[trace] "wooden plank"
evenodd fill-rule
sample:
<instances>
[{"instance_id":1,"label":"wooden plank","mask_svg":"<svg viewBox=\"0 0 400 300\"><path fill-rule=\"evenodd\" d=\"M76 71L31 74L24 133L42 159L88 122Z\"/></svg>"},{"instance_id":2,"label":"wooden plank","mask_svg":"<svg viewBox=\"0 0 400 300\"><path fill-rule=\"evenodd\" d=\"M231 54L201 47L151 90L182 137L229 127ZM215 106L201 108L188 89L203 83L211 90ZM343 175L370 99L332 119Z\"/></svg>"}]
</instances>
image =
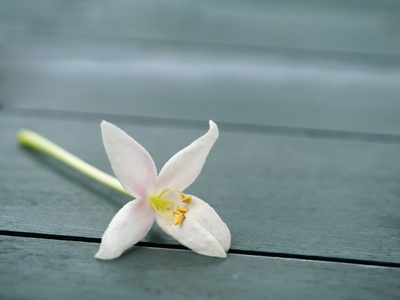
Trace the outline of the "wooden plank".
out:
<instances>
[{"instance_id":1,"label":"wooden plank","mask_svg":"<svg viewBox=\"0 0 400 300\"><path fill-rule=\"evenodd\" d=\"M97 299L101 298L136 299L242 299L246 298L257 299L340 299L398 299L400 288L398 281L400 270L395 268L374 267L346 264L316 262L288 259L281 259L231 254L224 260L201 256L187 251L147 248L137 248L119 259L111 261L98 261L92 257L98 245L74 242L7 237L0 237L1 248L0 297L4 299Z\"/></svg>"},{"instance_id":2,"label":"wooden plank","mask_svg":"<svg viewBox=\"0 0 400 300\"><path fill-rule=\"evenodd\" d=\"M212 118L220 121L260 125L390 134L397 135L400 130L400 103L397 98L400 93L400 41L398 37L398 15L400 5L391 1L336 1L328 4L317 1L303 1L300 7L296 1L283 4L278 1L252 1L229 3L222 1L207 1L196 4L170 0L165 2L137 1L133 2L51 1L31 2L33 1L1 1L0 29L4 37L1 68L0 97L4 107L42 109L121 114L127 115L202 120Z\"/></svg>"},{"instance_id":3,"label":"wooden plank","mask_svg":"<svg viewBox=\"0 0 400 300\"><path fill-rule=\"evenodd\" d=\"M258 134L221 131L220 138L212 152L200 177L187 191L202 198L211 204L228 224L232 233L232 248L237 249L395 262L400 262L399 189L400 170L394 162L400 160L400 145L273 136ZM129 199L110 190L45 157L20 148L15 141L15 133L21 127L28 127L41 133L95 166L110 172L110 168L100 140L99 122L91 120L57 121L31 118L12 118L3 114L0 120L1 136L0 197L2 205L0 224L0 229L5 230L93 237L100 237L115 212ZM120 126L143 144L153 156L159 167L178 150L206 131L207 123L202 129L131 125L125 124ZM147 237L146 241L168 244L176 243L155 227Z\"/></svg>"},{"instance_id":4,"label":"wooden plank","mask_svg":"<svg viewBox=\"0 0 400 300\"><path fill-rule=\"evenodd\" d=\"M371 63L367 57L358 61L344 56L339 58L284 55L275 53L260 53L245 52L233 53L231 57L223 57L223 52L205 48L205 53L196 49L198 57L189 51L184 51L178 60L175 55L159 50L149 55L153 48L149 46L136 52L131 45L118 50L126 54L131 48L136 57L130 56L123 60L109 60L73 57L48 59L26 59L19 57L5 61L2 65L3 79L0 86L2 102L5 109L32 109L73 111L78 112L119 114L127 116L141 116L190 120L207 120L211 118L224 122L283 127L306 128L321 130L348 131L397 135L400 130L400 102L398 98L400 91L400 59Z\"/></svg>"},{"instance_id":5,"label":"wooden plank","mask_svg":"<svg viewBox=\"0 0 400 300\"><path fill-rule=\"evenodd\" d=\"M359 0L327 2L315 1L302 1L301 5L296 0L282 2L278 1L220 1L210 0L199 3L175 0L161 1L105 1L99 2L85 1L73 2L65 0L52 1L48 0L37 1L21 0L12 2L2 0L0 4L0 28L8 34L4 37L7 43L12 42L17 38L35 35L69 35L86 38L123 39L145 39L248 46L299 49L392 55L399 55L400 43L398 38L400 5L392 1L363 1Z\"/></svg>"}]
</instances>

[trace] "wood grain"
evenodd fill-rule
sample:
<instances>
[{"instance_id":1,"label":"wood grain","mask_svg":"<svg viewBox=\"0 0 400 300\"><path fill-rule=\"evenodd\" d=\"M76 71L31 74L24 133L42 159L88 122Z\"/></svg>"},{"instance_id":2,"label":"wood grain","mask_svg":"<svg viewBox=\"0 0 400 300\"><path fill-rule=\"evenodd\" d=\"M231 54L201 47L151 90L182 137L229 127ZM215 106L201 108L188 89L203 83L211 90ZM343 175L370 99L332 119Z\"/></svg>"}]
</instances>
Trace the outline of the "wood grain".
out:
<instances>
[{"instance_id":1,"label":"wood grain","mask_svg":"<svg viewBox=\"0 0 400 300\"><path fill-rule=\"evenodd\" d=\"M0 255L0 297L4 299L69 299L73 298L88 299L104 299L108 298L127 299L137 298L156 299L278 299L351 299L397 299L400 292L400 287L397 279L400 275L400 269L361 266L349 264L326 263L287 259L281 259L240 255L229 255L227 259L218 259L201 256L188 251L145 248L137 248L115 261L99 261L92 257L98 245L88 243L6 237L0 237L1 250Z\"/></svg>"},{"instance_id":2,"label":"wood grain","mask_svg":"<svg viewBox=\"0 0 400 300\"><path fill-rule=\"evenodd\" d=\"M399 239L399 188L400 170L395 162L400 160L399 145L324 140L226 132L221 131L220 139L212 151L202 173L197 180L187 191L204 199L214 207L232 231L232 248L236 249L394 262L400 262ZM37 153L20 148L15 141L15 132L22 126L39 132L87 161L108 172L110 168L100 140L99 122L85 121L56 121L24 118L20 119L3 115L0 119L1 139L0 197L2 204L0 228L6 230L92 237L100 237L114 214L130 198L118 194ZM126 124L120 126L144 145L153 156L159 168L168 158L207 130L206 122L203 130L130 125ZM176 243L155 227L145 239L151 242L169 244Z\"/></svg>"},{"instance_id":3,"label":"wood grain","mask_svg":"<svg viewBox=\"0 0 400 300\"><path fill-rule=\"evenodd\" d=\"M358 0L323 2L313 0L298 2L294 0L282 2L274 0L270 1L244 1L209 0L198 3L183 3L177 0L157 1L103 1L99 3L87 0L76 2L61 0L54 1L48 0L36 1L20 0L16 2L1 1L0 24L4 31L18 33L13 36L6 36L6 41L13 41L25 33L35 36L58 35L79 37L85 40L89 38L115 41L121 40L145 39L178 42L278 48L282 49L311 50L388 55L399 55L399 40L393 36L398 34L398 19L399 7L396 2L386 0L380 1L369 0L363 1Z\"/></svg>"},{"instance_id":4,"label":"wood grain","mask_svg":"<svg viewBox=\"0 0 400 300\"><path fill-rule=\"evenodd\" d=\"M220 121L264 126L359 132L398 135L400 128L399 114L400 74L399 5L391 1L337 1L328 3L317 1L293 1L283 4L278 1L235 1L235 5L224 1L208 1L182 4L179 0L126 2L104 1L100 4L89 1L41 1L39 6L27 0L15 2L2 1L0 24L3 40L0 89L0 101L4 108L53 110L190 120L207 120L211 118Z\"/></svg>"},{"instance_id":5,"label":"wood grain","mask_svg":"<svg viewBox=\"0 0 400 300\"><path fill-rule=\"evenodd\" d=\"M400 32L400 4L389 0L306 1L208 0L194 3L176 0L132 1L0 0L0 299L11 299L244 299L398 299L400 263L400 117ZM152 155L159 169L175 153L207 130L207 120L212 119L220 125L220 137L212 151L201 175L186 191L210 203L230 227L232 235L232 251L225 260L205 257L181 248L155 225L143 242L115 261L100 261L93 258L99 246L98 241L113 216L130 198L99 184L44 155L18 146L14 137L20 127L35 130L95 166L109 173L111 169L101 142L99 123L103 118L115 123L137 139Z\"/></svg>"}]
</instances>

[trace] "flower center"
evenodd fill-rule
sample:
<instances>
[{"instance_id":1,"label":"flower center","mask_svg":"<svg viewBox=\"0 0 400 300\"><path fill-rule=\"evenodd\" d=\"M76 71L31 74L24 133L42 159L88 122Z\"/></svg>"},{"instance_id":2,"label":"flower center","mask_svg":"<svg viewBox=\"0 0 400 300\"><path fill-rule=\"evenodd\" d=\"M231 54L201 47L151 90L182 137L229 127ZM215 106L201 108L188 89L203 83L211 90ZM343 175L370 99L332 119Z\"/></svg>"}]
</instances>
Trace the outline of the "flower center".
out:
<instances>
[{"instance_id":1,"label":"flower center","mask_svg":"<svg viewBox=\"0 0 400 300\"><path fill-rule=\"evenodd\" d=\"M181 196L181 201L185 203L189 202L192 198L191 196L187 196L178 190L168 188L164 190L159 194L154 195L149 198L149 203L153 210L163 217L170 219L174 218L174 224L177 225L181 223L185 217L185 213L189 210L186 208L181 206L176 202L168 199L164 196L168 192L172 192L177 193Z\"/></svg>"}]
</instances>

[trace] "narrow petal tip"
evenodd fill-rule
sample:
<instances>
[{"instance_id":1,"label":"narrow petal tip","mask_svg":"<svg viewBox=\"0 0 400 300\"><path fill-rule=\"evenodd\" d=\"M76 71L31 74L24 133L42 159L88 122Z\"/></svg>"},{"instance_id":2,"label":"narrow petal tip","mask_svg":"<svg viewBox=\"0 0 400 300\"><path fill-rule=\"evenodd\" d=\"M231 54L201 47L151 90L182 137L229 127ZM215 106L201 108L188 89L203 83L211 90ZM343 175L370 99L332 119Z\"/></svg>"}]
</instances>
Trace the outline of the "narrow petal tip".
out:
<instances>
[{"instance_id":1,"label":"narrow petal tip","mask_svg":"<svg viewBox=\"0 0 400 300\"><path fill-rule=\"evenodd\" d=\"M94 257L97 259L104 260L111 260L118 257L122 254L122 252L118 254L111 254L101 250L101 248L96 254Z\"/></svg>"},{"instance_id":2,"label":"narrow petal tip","mask_svg":"<svg viewBox=\"0 0 400 300\"><path fill-rule=\"evenodd\" d=\"M111 123L103 120L101 123L101 130L104 146L115 175L127 193L137 198L142 198L147 196L153 189L157 180L157 171L153 160L146 149L124 131Z\"/></svg>"},{"instance_id":3,"label":"narrow petal tip","mask_svg":"<svg viewBox=\"0 0 400 300\"><path fill-rule=\"evenodd\" d=\"M212 120L210 118L209 123L210 127L218 127L216 123Z\"/></svg>"},{"instance_id":4,"label":"narrow petal tip","mask_svg":"<svg viewBox=\"0 0 400 300\"><path fill-rule=\"evenodd\" d=\"M167 162L161 170L158 177L157 184L157 191L160 192L166 188L172 188L183 191L190 185L191 185L200 173L208 155L219 135L218 127L211 119L209 122L210 128L205 134L197 139L188 146L178 152L169 160Z\"/></svg>"},{"instance_id":5,"label":"narrow petal tip","mask_svg":"<svg viewBox=\"0 0 400 300\"><path fill-rule=\"evenodd\" d=\"M215 136L215 141L218 138L219 134L219 130L217 125L213 120L209 120L209 123L210 129L208 130L212 131Z\"/></svg>"},{"instance_id":6,"label":"narrow petal tip","mask_svg":"<svg viewBox=\"0 0 400 300\"><path fill-rule=\"evenodd\" d=\"M149 231L154 221L154 213L147 201L140 199L129 202L121 208L111 221L103 235L99 250L95 256L97 259L108 260L119 257L124 251L132 246L142 239Z\"/></svg>"},{"instance_id":7,"label":"narrow petal tip","mask_svg":"<svg viewBox=\"0 0 400 300\"><path fill-rule=\"evenodd\" d=\"M102 121L100 125L100 126L102 130L107 129L107 127L111 127L116 125L113 125L113 124L106 121L107 120L102 120Z\"/></svg>"}]
</instances>

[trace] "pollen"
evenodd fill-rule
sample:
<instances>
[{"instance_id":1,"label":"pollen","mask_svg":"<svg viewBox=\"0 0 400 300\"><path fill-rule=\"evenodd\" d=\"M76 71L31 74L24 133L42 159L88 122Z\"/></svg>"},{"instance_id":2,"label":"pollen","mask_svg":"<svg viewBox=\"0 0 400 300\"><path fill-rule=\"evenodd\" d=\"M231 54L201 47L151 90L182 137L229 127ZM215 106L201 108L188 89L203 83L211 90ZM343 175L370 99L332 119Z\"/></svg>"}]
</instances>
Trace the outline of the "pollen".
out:
<instances>
[{"instance_id":1,"label":"pollen","mask_svg":"<svg viewBox=\"0 0 400 300\"><path fill-rule=\"evenodd\" d=\"M178 225L179 224L183 221L185 217L184 213L179 213L181 214L176 215L174 219L174 225Z\"/></svg>"},{"instance_id":2,"label":"pollen","mask_svg":"<svg viewBox=\"0 0 400 300\"><path fill-rule=\"evenodd\" d=\"M189 210L183 207L179 206L178 206L176 210L182 213L185 213Z\"/></svg>"},{"instance_id":3,"label":"pollen","mask_svg":"<svg viewBox=\"0 0 400 300\"><path fill-rule=\"evenodd\" d=\"M187 203L193 198L184 194L181 191L173 189L166 189L159 194L154 195L150 197L149 202L154 211L160 215L168 219L174 219L174 224L177 225L181 223L185 219L185 215L188 211L188 208L178 205L181 204L171 200L166 194L168 192L174 192L180 194L182 202Z\"/></svg>"},{"instance_id":4,"label":"pollen","mask_svg":"<svg viewBox=\"0 0 400 300\"><path fill-rule=\"evenodd\" d=\"M192 197L190 196L184 196L186 197L182 197L182 201L187 203L187 202L191 201Z\"/></svg>"}]
</instances>

